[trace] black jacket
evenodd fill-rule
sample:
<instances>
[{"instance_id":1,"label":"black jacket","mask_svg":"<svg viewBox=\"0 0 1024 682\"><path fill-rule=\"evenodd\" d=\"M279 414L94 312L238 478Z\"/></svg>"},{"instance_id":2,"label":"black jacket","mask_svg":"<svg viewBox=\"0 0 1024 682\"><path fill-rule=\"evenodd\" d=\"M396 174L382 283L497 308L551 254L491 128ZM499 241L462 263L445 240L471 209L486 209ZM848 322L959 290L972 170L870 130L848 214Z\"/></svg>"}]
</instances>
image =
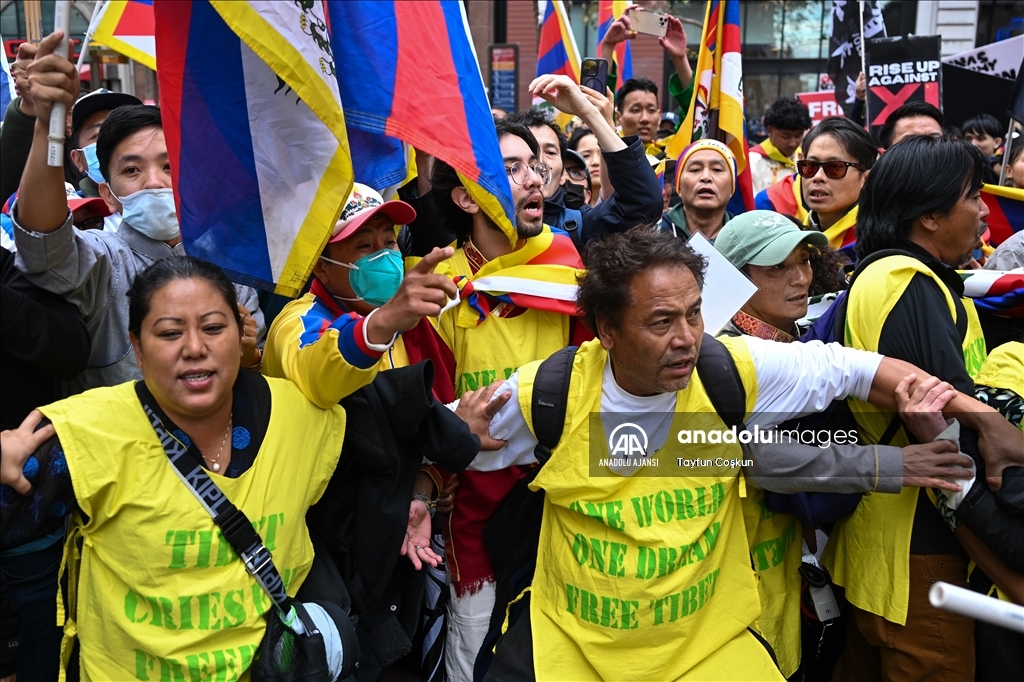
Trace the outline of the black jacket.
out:
<instances>
[{"instance_id":1,"label":"black jacket","mask_svg":"<svg viewBox=\"0 0 1024 682\"><path fill-rule=\"evenodd\" d=\"M70 380L86 368L91 348L88 330L77 308L60 296L46 291L29 282L15 266L15 256L5 249L0 249L0 361L5 389L0 394L0 430L16 428L31 410L61 398L56 385L58 379Z\"/></svg>"},{"instance_id":2,"label":"black jacket","mask_svg":"<svg viewBox=\"0 0 1024 682\"><path fill-rule=\"evenodd\" d=\"M353 612L360 619L357 629L363 658L357 678L373 677L371 670L389 666L410 650L417 626L425 573L415 571L407 559L398 555L404 539L415 477L424 457L452 471L462 471L479 452L479 441L462 420L432 397L433 368L429 360L412 366L379 373L373 383L340 401L347 413L345 438L340 463L321 500L309 512L306 519L315 542L328 548L349 590Z\"/></svg>"}]
</instances>

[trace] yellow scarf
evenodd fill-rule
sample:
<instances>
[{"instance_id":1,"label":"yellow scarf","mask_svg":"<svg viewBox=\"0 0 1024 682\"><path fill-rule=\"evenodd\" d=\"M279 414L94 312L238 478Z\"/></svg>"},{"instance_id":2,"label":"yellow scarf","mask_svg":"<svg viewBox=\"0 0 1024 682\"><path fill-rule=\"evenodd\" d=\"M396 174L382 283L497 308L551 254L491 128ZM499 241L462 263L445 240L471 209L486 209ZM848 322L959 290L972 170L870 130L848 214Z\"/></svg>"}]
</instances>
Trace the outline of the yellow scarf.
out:
<instances>
[{"instance_id":1,"label":"yellow scarf","mask_svg":"<svg viewBox=\"0 0 1024 682\"><path fill-rule=\"evenodd\" d=\"M770 140L770 138L765 139L751 151L757 151L758 146L768 157L794 171L796 170L796 164L795 160L785 156L778 149Z\"/></svg>"},{"instance_id":2,"label":"yellow scarf","mask_svg":"<svg viewBox=\"0 0 1024 682\"><path fill-rule=\"evenodd\" d=\"M523 247L487 262L473 275L458 275L451 268L451 263L447 261L436 267L435 272L454 278L459 287L461 300L458 310L457 323L458 327L471 328L477 326L490 314L493 305L500 302L569 315L575 314L576 278L583 266L570 237L562 231L553 232L546 224L540 234L525 241Z\"/></svg>"},{"instance_id":3,"label":"yellow scarf","mask_svg":"<svg viewBox=\"0 0 1024 682\"><path fill-rule=\"evenodd\" d=\"M829 238L830 246L835 249L839 250L845 247L849 247L856 241L855 230L858 211L858 206L855 205L839 220L829 228L823 231L825 235ZM804 225L814 227L811 221L811 215L809 212L804 221Z\"/></svg>"}]
</instances>

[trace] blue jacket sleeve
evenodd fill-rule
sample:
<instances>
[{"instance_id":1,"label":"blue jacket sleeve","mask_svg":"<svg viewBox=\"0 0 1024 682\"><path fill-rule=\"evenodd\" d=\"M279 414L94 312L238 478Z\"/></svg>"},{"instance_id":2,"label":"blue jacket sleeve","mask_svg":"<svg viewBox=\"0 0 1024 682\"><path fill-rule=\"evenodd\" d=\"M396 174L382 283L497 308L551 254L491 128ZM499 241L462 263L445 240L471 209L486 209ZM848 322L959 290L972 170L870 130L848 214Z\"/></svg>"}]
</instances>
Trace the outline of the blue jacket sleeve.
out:
<instances>
[{"instance_id":1,"label":"blue jacket sleeve","mask_svg":"<svg viewBox=\"0 0 1024 682\"><path fill-rule=\"evenodd\" d=\"M580 234L582 243L616 233L623 232L641 223L654 223L660 220L663 207L662 187L646 156L643 145L638 136L630 136L624 140L628 148L617 152L603 153L610 180L615 189L614 194L593 208L583 207L583 223Z\"/></svg>"}]
</instances>

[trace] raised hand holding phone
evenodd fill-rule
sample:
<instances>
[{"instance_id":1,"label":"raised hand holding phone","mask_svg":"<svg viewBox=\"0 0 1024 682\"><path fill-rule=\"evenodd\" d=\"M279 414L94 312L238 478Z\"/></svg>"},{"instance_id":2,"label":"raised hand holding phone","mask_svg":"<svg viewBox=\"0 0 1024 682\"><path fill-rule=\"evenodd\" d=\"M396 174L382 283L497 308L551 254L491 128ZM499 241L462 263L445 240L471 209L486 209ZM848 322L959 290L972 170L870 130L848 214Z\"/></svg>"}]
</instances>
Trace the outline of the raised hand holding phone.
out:
<instances>
[{"instance_id":1,"label":"raised hand holding phone","mask_svg":"<svg viewBox=\"0 0 1024 682\"><path fill-rule=\"evenodd\" d=\"M650 12L638 7L632 7L627 9L625 15L628 15L631 28L636 32L659 37L664 37L669 29L667 15Z\"/></svg>"},{"instance_id":2,"label":"raised hand holding phone","mask_svg":"<svg viewBox=\"0 0 1024 682\"><path fill-rule=\"evenodd\" d=\"M580 85L598 92L603 93L606 87L608 72L608 60L601 58L586 58L581 61L580 78Z\"/></svg>"}]
</instances>

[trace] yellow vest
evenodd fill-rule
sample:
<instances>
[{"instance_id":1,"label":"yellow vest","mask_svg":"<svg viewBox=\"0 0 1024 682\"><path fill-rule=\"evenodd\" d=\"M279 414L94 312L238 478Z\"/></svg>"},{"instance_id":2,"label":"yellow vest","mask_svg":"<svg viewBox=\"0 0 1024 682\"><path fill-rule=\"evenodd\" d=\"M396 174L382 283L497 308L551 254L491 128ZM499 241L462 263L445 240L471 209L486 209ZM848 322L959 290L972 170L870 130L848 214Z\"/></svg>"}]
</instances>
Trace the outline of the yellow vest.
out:
<instances>
[{"instance_id":1,"label":"yellow vest","mask_svg":"<svg viewBox=\"0 0 1024 682\"><path fill-rule=\"evenodd\" d=\"M1019 396L1024 397L1024 343L1014 341L1005 343L994 349L988 356L986 361L974 379L977 384L994 388L998 388L1011 390Z\"/></svg>"},{"instance_id":2,"label":"yellow vest","mask_svg":"<svg viewBox=\"0 0 1024 682\"><path fill-rule=\"evenodd\" d=\"M848 600L863 610L879 615L894 623L905 626L909 597L909 563L911 536L919 488L904 488L899 495L866 493L854 513L837 523L823 556L835 582L845 587ZM891 256L871 264L857 277L861 284L851 290L846 325L846 346L877 352L883 325L914 275L919 273L933 278L943 293L952 319L956 317L955 301L944 283L923 263L908 256ZM967 318L967 332L963 344L965 366L971 377L976 375L986 357L985 342L973 301L963 297L962 302ZM851 399L850 404L867 444L878 442L891 417L868 403ZM904 446L909 442L902 428L890 444Z\"/></svg>"},{"instance_id":3,"label":"yellow vest","mask_svg":"<svg viewBox=\"0 0 1024 682\"><path fill-rule=\"evenodd\" d=\"M531 486L546 493L531 607L535 670L538 680L645 679L782 679L767 651L747 630L759 616L758 598L740 506L738 468L710 467L699 476L590 476L590 418L600 410L602 377L607 355L597 340L583 344L575 357L564 433L558 446ZM724 429L695 373L689 387L678 395L671 435L684 425L692 429L695 412L708 415L706 426ZM748 411L753 407L757 388L752 359L743 339L723 339L733 353L747 393ZM527 424L532 424L531 395L538 362L519 369L519 401ZM689 446L686 457L727 456L721 445ZM609 457L603 431L596 446L602 457ZM739 445L734 445L735 458L743 458Z\"/></svg>"},{"instance_id":4,"label":"yellow vest","mask_svg":"<svg viewBox=\"0 0 1024 682\"><path fill-rule=\"evenodd\" d=\"M81 513L69 533L65 562L69 569L69 608L62 654L65 667L69 659L72 637L79 634L82 680L245 680L265 629L264 613L273 606L266 594L245 569L209 515L178 477L138 400L133 382L96 389L41 409L52 420L64 451ZM305 523L306 511L322 494L338 462L346 419L341 407L322 411L306 400L293 383L267 378L272 397L271 417L262 446L251 469L235 479L208 472L231 501L250 519L272 553L289 595L294 595L309 571L314 554Z\"/></svg>"},{"instance_id":5,"label":"yellow vest","mask_svg":"<svg viewBox=\"0 0 1024 682\"><path fill-rule=\"evenodd\" d=\"M774 649L782 674L788 678L799 669L801 654L801 637L800 602L801 580L798 570L801 565L801 525L794 515L782 513L773 513L766 508L763 490L748 485L748 496L741 498L745 526L750 544L750 558L756 575L761 609L756 628Z\"/></svg>"},{"instance_id":6,"label":"yellow vest","mask_svg":"<svg viewBox=\"0 0 1024 682\"><path fill-rule=\"evenodd\" d=\"M456 366L455 396L511 376L521 365L550 355L568 344L570 318L565 315L533 309L515 317L502 318L492 315L479 325L469 328L458 326L457 320L461 305L443 314L436 330L454 355ZM472 271L462 248L456 248L454 255L434 271L449 276L470 275Z\"/></svg>"}]
</instances>

